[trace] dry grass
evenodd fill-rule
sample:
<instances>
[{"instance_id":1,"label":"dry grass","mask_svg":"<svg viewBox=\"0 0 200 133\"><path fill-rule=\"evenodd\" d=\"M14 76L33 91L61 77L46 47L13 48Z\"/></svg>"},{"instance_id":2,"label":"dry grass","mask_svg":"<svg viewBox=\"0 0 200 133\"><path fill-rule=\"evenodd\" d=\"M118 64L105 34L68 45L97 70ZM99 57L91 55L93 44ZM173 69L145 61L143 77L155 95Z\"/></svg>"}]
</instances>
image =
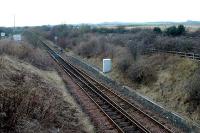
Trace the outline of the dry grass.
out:
<instances>
[{"instance_id":1,"label":"dry grass","mask_svg":"<svg viewBox=\"0 0 200 133\"><path fill-rule=\"evenodd\" d=\"M9 55L27 62L30 63L35 66L41 69L48 70L52 69L53 65L51 64L53 64L49 56L44 52L40 49L38 48L34 48L28 43L24 41L19 43L17 43L11 40L0 40L0 55L5 54Z\"/></svg>"},{"instance_id":2,"label":"dry grass","mask_svg":"<svg viewBox=\"0 0 200 133\"><path fill-rule=\"evenodd\" d=\"M23 133L32 132L94 132L94 129L85 115L81 111L81 110L71 96L66 90L65 85L60 76L54 71L54 65L52 61L48 55L40 49L36 47L32 47L29 43L23 41L19 43L9 40L0 40L0 132L25 132Z\"/></svg>"},{"instance_id":3,"label":"dry grass","mask_svg":"<svg viewBox=\"0 0 200 133\"><path fill-rule=\"evenodd\" d=\"M188 88L188 84L193 87L194 83L195 82L191 82L191 80L196 81L198 81L198 78L194 76L199 68L199 67L198 63L189 59L180 58L175 56L158 55L156 56L151 56L147 58L146 59L155 63L154 68L156 68L158 73L158 79L155 83L150 86L146 86L142 85L138 91L145 95L146 95L155 101L161 104L169 109L179 113L187 119L189 119L195 122L200 123L199 106L194 108L194 106L190 106L195 104L195 102L191 100L187 101L190 96L190 94ZM191 90L190 88L190 91L195 92ZM159 61L160 63L156 62Z\"/></svg>"},{"instance_id":4,"label":"dry grass","mask_svg":"<svg viewBox=\"0 0 200 133\"><path fill-rule=\"evenodd\" d=\"M137 63L137 62L133 64L132 64L128 70L127 73L128 78L132 81L136 83L141 84L149 85L157 80L157 74L153 67L151 65L147 64Z\"/></svg>"},{"instance_id":5,"label":"dry grass","mask_svg":"<svg viewBox=\"0 0 200 133\"><path fill-rule=\"evenodd\" d=\"M191 108L191 106L186 101L188 98L188 92L186 89L187 85L195 74L197 69L199 69L199 67L197 63L196 62L189 59L186 59L174 56L164 55L155 55L151 56L145 56L140 60L142 60L147 64L151 63L151 67L155 69L157 73L157 81L152 84L144 85L140 85L138 91L143 94L149 97L155 101L166 107L170 110L172 110L181 114L187 118L198 123L200 123L200 119L198 111L198 107L197 109L192 111L192 113L187 110ZM198 80L197 77L196 80Z\"/></svg>"},{"instance_id":6,"label":"dry grass","mask_svg":"<svg viewBox=\"0 0 200 133\"><path fill-rule=\"evenodd\" d=\"M69 35L74 33L71 31L66 35L60 36L63 40L63 47L72 51L68 52L72 55L75 53L81 56L85 59L101 68L102 68L102 59L106 57L112 59L113 63L113 69L111 73L107 74L112 77L112 78L129 86L137 86L138 91L169 108L185 115L186 116L191 117L192 121L193 119L200 120L199 116L193 114L199 114L197 109L192 112L192 114L188 114L187 110L190 106L185 101L189 95L185 94L189 92L185 89L188 83L194 75L199 66L198 66L196 62L186 59L173 56L166 55L162 55L142 56L139 54L146 48L153 48L165 50L171 50L184 51L195 52L199 53L198 49L192 49L199 46L199 31L188 33L182 36L174 37L163 35L156 34L152 31L152 27L148 27L147 29L136 29L131 32L133 33L125 33L109 32L109 31L100 34L95 32L93 33L87 32L83 34L78 32L74 37Z\"/></svg>"},{"instance_id":7,"label":"dry grass","mask_svg":"<svg viewBox=\"0 0 200 133\"><path fill-rule=\"evenodd\" d=\"M172 111L179 113L187 119L189 119L199 124L200 124L199 103L195 97L199 95L197 91L194 97L194 92L199 89L199 79L197 73L199 68L199 64L191 59L187 59L174 56L171 56L163 54L157 54L150 56L143 56L139 58L139 63L146 65L154 69L157 78L150 84L144 85L146 84L137 84L136 82L132 82L126 75L126 72L120 72L117 66L118 59L114 58L113 61L113 68L111 72L107 74L115 80L129 86L137 89L137 91L147 96L151 99L162 105ZM97 58L90 58L88 61L93 64L97 65L99 67L103 66L100 64L102 63L101 59ZM187 100L191 98L192 93L194 100Z\"/></svg>"},{"instance_id":8,"label":"dry grass","mask_svg":"<svg viewBox=\"0 0 200 133\"><path fill-rule=\"evenodd\" d=\"M199 68L196 72L188 82L186 88L187 94L187 98L185 102L186 103L190 104L189 105L188 112L191 113L195 112L197 110L199 113L200 109L200 83L199 81L200 77L200 73ZM200 118L200 114L199 115L198 113L197 118Z\"/></svg>"},{"instance_id":9,"label":"dry grass","mask_svg":"<svg viewBox=\"0 0 200 133\"><path fill-rule=\"evenodd\" d=\"M86 122L83 121L84 117L77 108L72 98L66 93L64 84L61 79L55 72L50 74L48 72L42 71L36 68L24 63L18 63L20 62L6 56L1 56L0 59L0 120L0 132L25 132L23 133L32 132L88 132L92 132L92 128L88 130L84 126L89 123L86 119ZM53 79L54 83L51 83ZM48 75L48 77L45 76Z\"/></svg>"}]
</instances>

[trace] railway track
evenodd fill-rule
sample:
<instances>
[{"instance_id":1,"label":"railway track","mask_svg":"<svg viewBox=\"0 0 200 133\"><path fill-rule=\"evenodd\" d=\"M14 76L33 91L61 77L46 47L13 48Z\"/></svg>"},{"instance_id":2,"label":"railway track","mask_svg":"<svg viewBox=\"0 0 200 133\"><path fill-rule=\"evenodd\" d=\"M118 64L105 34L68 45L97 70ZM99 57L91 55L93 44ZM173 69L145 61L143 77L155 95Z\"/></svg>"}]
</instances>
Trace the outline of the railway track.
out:
<instances>
[{"instance_id":1,"label":"railway track","mask_svg":"<svg viewBox=\"0 0 200 133\"><path fill-rule=\"evenodd\" d=\"M134 117L140 123L144 126L151 132L156 132L158 131L158 127L160 128L159 132L169 132L169 133L173 132L173 131L155 119L151 116L146 113L131 103L127 100L122 97L124 96L121 96L113 91L113 90L99 82L83 71L74 67L75 69L81 73L84 77L97 87L97 89L101 89L100 90L103 94L108 96L111 100L115 101L115 103L119 103L118 104L121 108L122 109L126 111L130 117ZM70 63L67 63L72 67L74 66ZM149 124L150 123L152 124Z\"/></svg>"},{"instance_id":2,"label":"railway track","mask_svg":"<svg viewBox=\"0 0 200 133\"><path fill-rule=\"evenodd\" d=\"M122 97L118 94L113 91L112 90L96 80L89 75L83 71L79 69L65 60L48 46L46 43L39 39L41 43L47 50L51 56L77 84L92 100L104 114L105 115L107 116L109 120L119 132L127 133L131 133L135 132L140 133L172 133L173 131L174 130L170 129L147 114Z\"/></svg>"}]
</instances>

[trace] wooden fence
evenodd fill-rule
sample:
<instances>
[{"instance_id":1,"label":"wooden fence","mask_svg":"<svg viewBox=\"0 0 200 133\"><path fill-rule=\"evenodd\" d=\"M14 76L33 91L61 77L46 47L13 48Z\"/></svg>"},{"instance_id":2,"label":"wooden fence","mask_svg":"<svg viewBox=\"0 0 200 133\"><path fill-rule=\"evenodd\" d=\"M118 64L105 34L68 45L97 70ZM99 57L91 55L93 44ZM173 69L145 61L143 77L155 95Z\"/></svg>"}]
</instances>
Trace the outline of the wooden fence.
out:
<instances>
[{"instance_id":1,"label":"wooden fence","mask_svg":"<svg viewBox=\"0 0 200 133\"><path fill-rule=\"evenodd\" d=\"M143 51L144 54L159 53L164 53L176 55L180 55L179 56L188 58L200 61L200 55L195 53L190 53L192 52L188 53L184 52L171 51L167 51L154 49L147 49L147 51L146 49L144 53Z\"/></svg>"}]
</instances>

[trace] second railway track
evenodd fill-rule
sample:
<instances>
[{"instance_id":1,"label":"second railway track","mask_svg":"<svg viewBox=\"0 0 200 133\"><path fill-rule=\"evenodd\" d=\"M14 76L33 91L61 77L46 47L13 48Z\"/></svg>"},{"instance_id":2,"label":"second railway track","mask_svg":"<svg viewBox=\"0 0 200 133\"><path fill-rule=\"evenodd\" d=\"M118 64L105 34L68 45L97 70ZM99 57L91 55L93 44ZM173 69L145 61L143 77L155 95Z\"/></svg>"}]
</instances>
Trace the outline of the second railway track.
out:
<instances>
[{"instance_id":1,"label":"second railway track","mask_svg":"<svg viewBox=\"0 0 200 133\"><path fill-rule=\"evenodd\" d=\"M152 133L172 133L173 131L174 130L167 127L163 124L159 122L155 119L147 114L119 95L106 86L99 82L83 71L71 64L67 61L65 60L53 50L43 41L38 38L43 46L45 47L51 56L64 70L69 76L75 80L79 87L83 89L83 90L92 100L99 108L106 115L110 121L116 128L119 132L130 133L136 132L141 133L139 132Z\"/></svg>"}]
</instances>

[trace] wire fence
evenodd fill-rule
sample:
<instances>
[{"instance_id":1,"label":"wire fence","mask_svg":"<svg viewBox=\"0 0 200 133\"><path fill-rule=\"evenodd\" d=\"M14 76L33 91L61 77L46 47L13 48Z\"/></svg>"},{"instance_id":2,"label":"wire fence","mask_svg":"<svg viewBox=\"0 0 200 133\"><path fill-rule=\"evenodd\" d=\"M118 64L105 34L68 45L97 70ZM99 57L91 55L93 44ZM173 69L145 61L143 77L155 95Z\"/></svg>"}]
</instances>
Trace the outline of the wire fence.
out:
<instances>
[{"instance_id":1,"label":"wire fence","mask_svg":"<svg viewBox=\"0 0 200 133\"><path fill-rule=\"evenodd\" d=\"M143 52L144 54L159 53L165 53L169 54L178 55L182 57L190 58L191 59L200 61L200 55L195 53L189 52L190 53L184 52L173 51L169 51L154 49L148 49Z\"/></svg>"}]
</instances>

